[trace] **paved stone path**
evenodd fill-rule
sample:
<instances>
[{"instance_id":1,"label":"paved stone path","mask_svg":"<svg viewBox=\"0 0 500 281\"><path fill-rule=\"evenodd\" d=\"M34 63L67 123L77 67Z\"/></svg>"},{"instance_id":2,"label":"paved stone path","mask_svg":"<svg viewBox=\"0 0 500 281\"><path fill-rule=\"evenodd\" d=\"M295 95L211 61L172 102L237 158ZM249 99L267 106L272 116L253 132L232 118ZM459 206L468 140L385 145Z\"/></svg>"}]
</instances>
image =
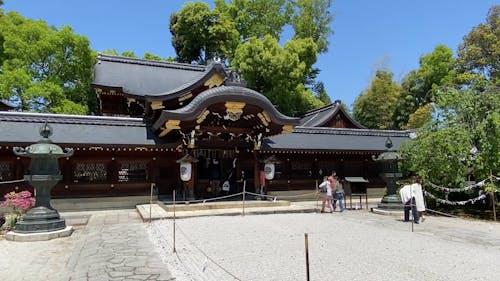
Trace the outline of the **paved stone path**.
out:
<instances>
[{"instance_id":1,"label":"paved stone path","mask_svg":"<svg viewBox=\"0 0 500 281\"><path fill-rule=\"evenodd\" d=\"M153 247L146 230L147 225L142 222L135 210L127 210L123 211L116 211L96 212L91 215L86 226L77 227L75 233L70 237L38 242L20 242L0 241L0 280L16 281L21 280L96 280L175 280L161 259L158 253Z\"/></svg>"}]
</instances>

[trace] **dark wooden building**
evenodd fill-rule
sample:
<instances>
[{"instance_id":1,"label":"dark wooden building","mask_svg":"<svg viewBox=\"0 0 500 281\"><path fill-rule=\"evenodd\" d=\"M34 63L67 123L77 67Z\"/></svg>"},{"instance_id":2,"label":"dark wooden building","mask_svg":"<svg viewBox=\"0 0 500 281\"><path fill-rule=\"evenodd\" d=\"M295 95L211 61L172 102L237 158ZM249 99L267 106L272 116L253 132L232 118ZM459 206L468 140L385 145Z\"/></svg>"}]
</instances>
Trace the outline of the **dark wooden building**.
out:
<instances>
[{"instance_id":1,"label":"dark wooden building","mask_svg":"<svg viewBox=\"0 0 500 281\"><path fill-rule=\"evenodd\" d=\"M385 140L390 137L396 150L410 133L405 131L370 130L362 127L343 109L340 101L309 112L299 117L289 117L281 114L265 96L246 87L237 74L216 62L203 66L164 62L100 55L94 69L94 86L99 102L99 116L83 116L27 113L8 111L0 111L0 181L21 179L27 170L29 160L15 157L11 150L15 146L26 146L38 140L38 129L45 121L52 126L54 133L52 140L63 147L74 148L74 157L59 159L63 179L53 190L53 198L64 198L145 195L150 193L150 184L154 183L160 196L170 196L173 190L185 190L188 198L207 198L217 196L221 190L213 186L214 181L231 180L231 192L241 191L243 178L251 192L259 186L259 173L263 160L272 156L276 161L275 178L268 183L268 191L315 189L315 181L334 170L342 177L362 177L368 180L367 187L383 187L386 183L379 177L380 167L371 157L385 151ZM181 182L178 160L187 155L198 161L193 164L191 180L186 183ZM0 184L1 194L16 188L26 188L25 183Z\"/></svg>"}]
</instances>

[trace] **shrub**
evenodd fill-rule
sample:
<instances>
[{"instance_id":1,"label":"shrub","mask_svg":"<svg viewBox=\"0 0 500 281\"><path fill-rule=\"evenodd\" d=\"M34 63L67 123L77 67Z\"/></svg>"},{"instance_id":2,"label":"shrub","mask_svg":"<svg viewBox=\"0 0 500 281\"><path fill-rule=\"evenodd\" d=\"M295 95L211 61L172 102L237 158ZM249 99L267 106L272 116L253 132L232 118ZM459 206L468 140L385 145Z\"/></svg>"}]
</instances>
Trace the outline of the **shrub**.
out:
<instances>
[{"instance_id":1,"label":"shrub","mask_svg":"<svg viewBox=\"0 0 500 281\"><path fill-rule=\"evenodd\" d=\"M11 192L4 195L4 202L0 206L10 208L12 211L5 216L5 222L2 227L2 231L8 231L12 229L15 225L19 219L21 219L24 214L35 205L35 199L29 191L22 191L17 193L15 192Z\"/></svg>"}]
</instances>

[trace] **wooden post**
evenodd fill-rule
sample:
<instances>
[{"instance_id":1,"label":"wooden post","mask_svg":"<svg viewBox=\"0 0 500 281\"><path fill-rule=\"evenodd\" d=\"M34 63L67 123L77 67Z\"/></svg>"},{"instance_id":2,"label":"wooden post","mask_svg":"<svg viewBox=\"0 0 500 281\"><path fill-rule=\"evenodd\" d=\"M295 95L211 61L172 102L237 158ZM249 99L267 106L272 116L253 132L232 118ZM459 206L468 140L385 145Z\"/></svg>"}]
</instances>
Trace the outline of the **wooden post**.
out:
<instances>
[{"instance_id":1,"label":"wooden post","mask_svg":"<svg viewBox=\"0 0 500 281\"><path fill-rule=\"evenodd\" d=\"M305 237L305 246L306 264L306 280L308 281L310 280L309 263L308 245L308 233L304 233Z\"/></svg>"},{"instance_id":2,"label":"wooden post","mask_svg":"<svg viewBox=\"0 0 500 281\"><path fill-rule=\"evenodd\" d=\"M246 186L246 181L244 178L243 185L243 193L242 208L242 214L244 217L245 213L245 202Z\"/></svg>"},{"instance_id":3,"label":"wooden post","mask_svg":"<svg viewBox=\"0 0 500 281\"><path fill-rule=\"evenodd\" d=\"M152 203L153 191L154 183L151 183L150 192L150 200L149 217L149 222L151 225L152 217Z\"/></svg>"},{"instance_id":4,"label":"wooden post","mask_svg":"<svg viewBox=\"0 0 500 281\"><path fill-rule=\"evenodd\" d=\"M173 191L173 253L176 253L175 240L175 222L176 217L175 210L175 199L176 201L175 194L175 188Z\"/></svg>"},{"instance_id":5,"label":"wooden post","mask_svg":"<svg viewBox=\"0 0 500 281\"><path fill-rule=\"evenodd\" d=\"M496 218L496 207L495 192L493 191L492 190L491 195L493 207L493 213L494 221L498 220ZM490 170L490 179L492 186L493 188L494 186L492 170Z\"/></svg>"},{"instance_id":6,"label":"wooden post","mask_svg":"<svg viewBox=\"0 0 500 281\"><path fill-rule=\"evenodd\" d=\"M316 204L317 202L316 207L316 213L319 209L319 195L318 197L319 191L318 180L316 180Z\"/></svg>"}]
</instances>

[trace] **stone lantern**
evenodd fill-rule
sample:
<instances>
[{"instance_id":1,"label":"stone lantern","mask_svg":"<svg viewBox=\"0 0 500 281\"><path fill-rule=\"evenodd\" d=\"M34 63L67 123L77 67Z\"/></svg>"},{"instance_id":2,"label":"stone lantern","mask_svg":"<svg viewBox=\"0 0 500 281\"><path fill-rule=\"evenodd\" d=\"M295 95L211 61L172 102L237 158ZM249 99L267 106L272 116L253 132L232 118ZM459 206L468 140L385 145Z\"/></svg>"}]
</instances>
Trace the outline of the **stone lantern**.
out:
<instances>
[{"instance_id":1,"label":"stone lantern","mask_svg":"<svg viewBox=\"0 0 500 281\"><path fill-rule=\"evenodd\" d=\"M382 176L385 180L387 185L387 195L382 198L381 203L377 204L379 209L394 210L399 210L403 208L400 197L396 192L397 188L397 180L402 177L402 173L398 173L398 163L401 159L401 156L395 151L391 149L393 145L391 139L388 137L385 144L386 150L385 152L381 153L378 157L372 156L373 160L381 163L382 167Z\"/></svg>"},{"instance_id":2,"label":"stone lantern","mask_svg":"<svg viewBox=\"0 0 500 281\"><path fill-rule=\"evenodd\" d=\"M24 175L24 179L35 189L35 207L29 210L17 224L14 229L14 233L39 233L50 232L66 229L65 220L61 218L58 212L52 208L50 203L51 195L51 189L63 178L60 174L58 163L58 158L63 157L69 157L73 155L73 150L68 148L65 152L60 146L53 144L49 138L52 134L52 129L46 122L40 129L40 135L43 137L38 142L25 148L17 147L12 148L14 153L19 156L31 158L28 175Z\"/></svg>"}]
</instances>

